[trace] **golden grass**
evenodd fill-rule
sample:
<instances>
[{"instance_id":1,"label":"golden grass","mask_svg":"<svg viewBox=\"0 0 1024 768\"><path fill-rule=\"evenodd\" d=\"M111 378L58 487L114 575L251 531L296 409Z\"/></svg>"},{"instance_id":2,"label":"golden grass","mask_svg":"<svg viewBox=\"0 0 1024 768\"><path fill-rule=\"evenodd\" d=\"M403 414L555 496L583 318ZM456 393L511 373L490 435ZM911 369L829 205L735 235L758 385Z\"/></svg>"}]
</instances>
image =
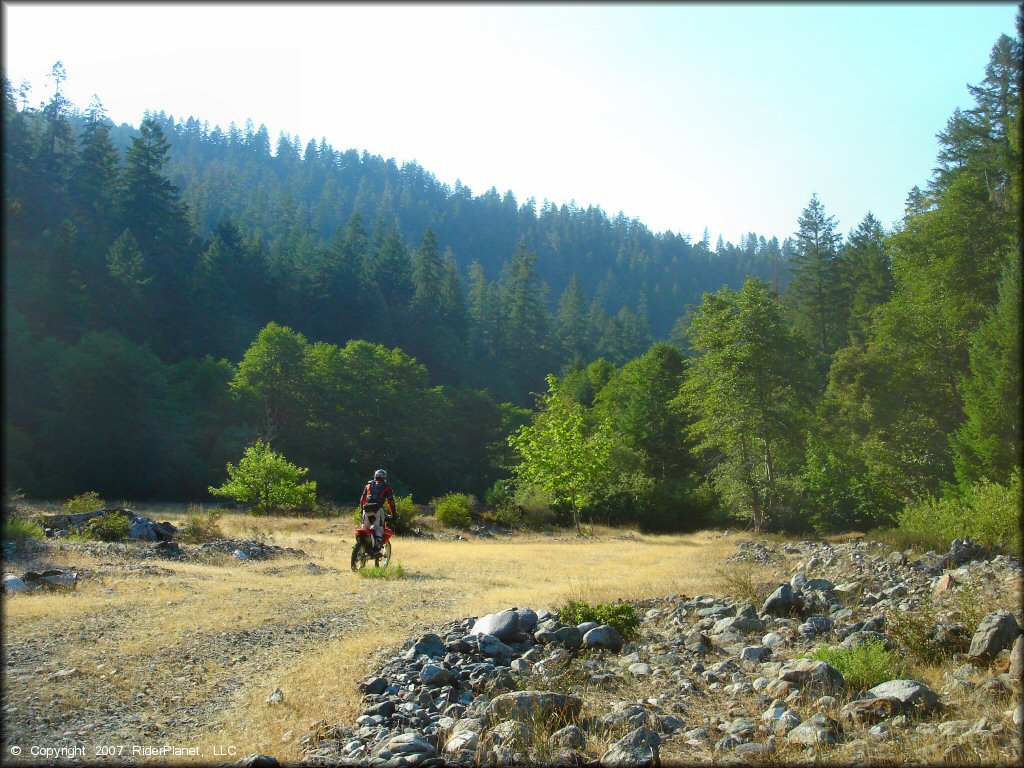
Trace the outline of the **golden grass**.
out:
<instances>
[{"instance_id":1,"label":"golden grass","mask_svg":"<svg viewBox=\"0 0 1024 768\"><path fill-rule=\"evenodd\" d=\"M556 609L570 598L599 602L664 595L716 592L722 585L712 571L733 550L737 538L707 532L684 536L648 535L596 526L591 536L523 534L512 537L468 541L395 538L393 562L402 564L407 577L395 581L361 580L348 569L353 527L348 519L256 518L228 511L219 521L227 537L248 537L254 525L262 529L269 543L304 550L305 557L241 563L225 557L207 561L148 561L172 575L108 577L84 581L75 593L23 595L4 601L5 643L18 643L45 635L61 642L61 668L75 666L84 674L58 684L64 701L78 705L99 694L129 704L139 692L158 697L162 682L151 671L153 657L168 658L172 668L165 676L188 678L190 686L178 692L178 705L220 697L220 683L230 676L245 677L247 684L203 730L177 733L164 722L164 737L181 746L218 744L235 746L239 755L261 752L289 761L301 758L298 740L316 721L349 722L359 713L358 680L373 670L384 649L397 647L406 638L445 621L517 606ZM220 634L284 623L292 626L335 615L359 617L356 626L300 647L300 655L287 657L278 646L252 649L260 663L242 670L223 665L214 640ZM79 567L116 563L118 559L74 551L53 560ZM178 524L188 510L167 507L139 513ZM281 687L286 704L271 707L264 700L275 687ZM307 561L336 571L310 576L305 567ZM47 693L58 685L38 678L33 683ZM193 661L182 663L182 653L189 652Z\"/></svg>"}]
</instances>

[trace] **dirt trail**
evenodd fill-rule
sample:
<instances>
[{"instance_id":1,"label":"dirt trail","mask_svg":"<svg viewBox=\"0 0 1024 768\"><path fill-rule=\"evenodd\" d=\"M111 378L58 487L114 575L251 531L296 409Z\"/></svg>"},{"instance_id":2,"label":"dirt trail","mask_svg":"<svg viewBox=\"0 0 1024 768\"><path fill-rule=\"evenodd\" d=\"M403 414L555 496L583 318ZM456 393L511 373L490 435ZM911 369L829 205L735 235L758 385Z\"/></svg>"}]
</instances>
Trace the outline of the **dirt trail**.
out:
<instances>
[{"instance_id":1,"label":"dirt trail","mask_svg":"<svg viewBox=\"0 0 1024 768\"><path fill-rule=\"evenodd\" d=\"M407 571L404 580L379 581L360 578L346 569L349 542L322 521L310 521L306 526L274 536L273 542L304 549L306 557L242 563L225 557L208 562L158 561L154 576L139 571L135 558L85 560L87 568L102 575L84 579L73 595L21 595L4 602L3 755L13 762L40 762L39 748L62 749L56 761L217 761L261 751L290 761L302 757L296 742L316 720L354 717L359 698L355 682L381 653L429 626L514 605L554 607L570 595L596 600L709 590L707 577L734 545L707 534L690 537L644 537L613 532L588 541L537 536L461 541L395 540L395 560ZM276 688L283 690L285 704L274 708L264 700ZM70 552L63 565L81 565L84 556Z\"/></svg>"}]
</instances>

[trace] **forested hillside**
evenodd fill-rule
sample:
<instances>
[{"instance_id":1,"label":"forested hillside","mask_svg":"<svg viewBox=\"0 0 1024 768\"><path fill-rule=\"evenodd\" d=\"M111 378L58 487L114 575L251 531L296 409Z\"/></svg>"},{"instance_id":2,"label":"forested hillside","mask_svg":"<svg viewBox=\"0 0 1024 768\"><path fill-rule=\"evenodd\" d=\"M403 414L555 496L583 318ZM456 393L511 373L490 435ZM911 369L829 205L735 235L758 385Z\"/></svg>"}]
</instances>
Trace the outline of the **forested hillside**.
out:
<instances>
[{"instance_id":1,"label":"forested hillside","mask_svg":"<svg viewBox=\"0 0 1024 768\"><path fill-rule=\"evenodd\" d=\"M387 465L401 490L422 499L462 489L523 510L671 528L700 524L718 511L751 519L756 526L863 528L906 520L961 520L1008 496L1020 456L1020 41L1001 37L968 110L955 112L941 133L937 169L926 189L911 189L903 222L889 232L869 213L845 237L817 196L794 216L794 236L783 243L749 234L738 247L650 231L640 222L602 212L448 188L420 167L284 135L273 146L265 128L211 128L200 121L148 114L137 129L110 124L97 101L80 113L60 93L34 110L4 81L6 473L11 482L35 495L62 496L88 489L133 498L199 498L259 435L311 473L323 495L347 501L372 466Z\"/></svg>"}]
</instances>

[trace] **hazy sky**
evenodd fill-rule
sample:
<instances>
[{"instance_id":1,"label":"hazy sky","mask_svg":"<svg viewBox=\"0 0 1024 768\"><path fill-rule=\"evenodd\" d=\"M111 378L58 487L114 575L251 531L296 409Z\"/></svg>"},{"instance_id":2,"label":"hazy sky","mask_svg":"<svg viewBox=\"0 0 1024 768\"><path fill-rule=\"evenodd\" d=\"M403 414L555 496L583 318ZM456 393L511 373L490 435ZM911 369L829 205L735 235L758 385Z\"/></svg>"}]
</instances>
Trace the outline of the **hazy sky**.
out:
<instances>
[{"instance_id":1,"label":"hazy sky","mask_svg":"<svg viewBox=\"0 0 1024 768\"><path fill-rule=\"evenodd\" d=\"M937 150L936 137L955 107L972 104L965 85L981 81L990 50L1001 33L1014 35L1014 3L808 5L804 4L548 5L157 4L119 5L4 2L4 66L15 89L26 78L32 85L30 105L50 98L50 67L60 58L67 70L66 95L81 108L97 94L113 120L137 125L146 109L209 120L210 124L265 123L274 145L281 131L333 144L420 164L450 186L459 179L479 195L492 186L525 199L600 205L611 216L621 210L657 231L669 229L700 238L705 228L736 243L746 231L786 238L814 192L846 233L870 210L887 225L901 217L908 189L928 182Z\"/></svg>"}]
</instances>

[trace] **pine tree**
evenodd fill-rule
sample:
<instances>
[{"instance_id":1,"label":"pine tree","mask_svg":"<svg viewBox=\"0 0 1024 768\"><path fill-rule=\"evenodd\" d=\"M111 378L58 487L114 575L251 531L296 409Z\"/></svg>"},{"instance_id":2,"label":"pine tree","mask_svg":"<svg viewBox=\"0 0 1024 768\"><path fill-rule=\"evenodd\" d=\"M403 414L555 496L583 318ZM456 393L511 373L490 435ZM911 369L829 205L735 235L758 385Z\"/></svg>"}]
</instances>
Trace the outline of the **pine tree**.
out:
<instances>
[{"instance_id":1,"label":"pine tree","mask_svg":"<svg viewBox=\"0 0 1024 768\"><path fill-rule=\"evenodd\" d=\"M815 194L800 217L795 251L792 261L793 278L787 289L786 295L794 307L796 323L813 343L820 360L819 366L824 370L832 354L845 339L841 319L846 313L836 261L841 238L834 232L835 218L826 215L824 207Z\"/></svg>"}]
</instances>

